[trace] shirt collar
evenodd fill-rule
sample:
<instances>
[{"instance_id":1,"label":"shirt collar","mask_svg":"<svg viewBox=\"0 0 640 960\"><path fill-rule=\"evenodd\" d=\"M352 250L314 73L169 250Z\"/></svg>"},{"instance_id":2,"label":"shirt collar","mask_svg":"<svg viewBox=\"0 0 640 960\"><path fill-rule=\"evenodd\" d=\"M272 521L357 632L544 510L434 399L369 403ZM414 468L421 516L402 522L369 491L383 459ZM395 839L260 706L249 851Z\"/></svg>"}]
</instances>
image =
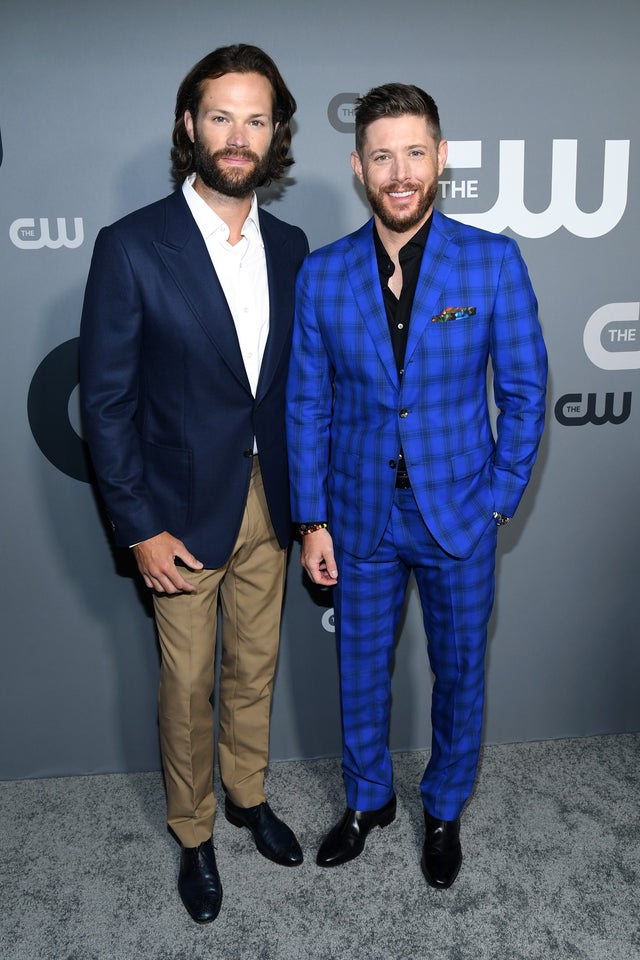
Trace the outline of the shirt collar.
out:
<instances>
[{"instance_id":1,"label":"shirt collar","mask_svg":"<svg viewBox=\"0 0 640 960\"><path fill-rule=\"evenodd\" d=\"M427 220L422 226L407 242L401 249L399 253L399 259L401 263L410 257L417 256L422 256L429 234L433 217L433 213L431 213ZM373 228L374 241L378 262L390 259L380 237L374 219Z\"/></svg>"},{"instance_id":2,"label":"shirt collar","mask_svg":"<svg viewBox=\"0 0 640 960\"><path fill-rule=\"evenodd\" d=\"M229 228L222 218L218 215L194 189L193 184L196 174L192 173L184 181L182 187L183 194L197 225L205 240L215 235L222 242L227 241L230 233ZM242 232L250 241L257 240L263 247L260 225L257 197L254 191L252 197L250 211L243 225Z\"/></svg>"}]
</instances>

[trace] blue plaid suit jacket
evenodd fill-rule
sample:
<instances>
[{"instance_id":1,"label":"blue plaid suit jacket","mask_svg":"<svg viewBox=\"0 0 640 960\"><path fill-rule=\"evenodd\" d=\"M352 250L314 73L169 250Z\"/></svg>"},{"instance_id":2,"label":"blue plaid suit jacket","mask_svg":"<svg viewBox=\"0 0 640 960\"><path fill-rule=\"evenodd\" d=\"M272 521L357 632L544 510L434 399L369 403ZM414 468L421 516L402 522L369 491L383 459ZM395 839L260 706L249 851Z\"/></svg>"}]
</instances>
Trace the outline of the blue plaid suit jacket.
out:
<instances>
[{"instance_id":1,"label":"blue plaid suit jacket","mask_svg":"<svg viewBox=\"0 0 640 960\"><path fill-rule=\"evenodd\" d=\"M547 360L537 316L537 303L524 262L514 240L463 225L435 211L423 259L411 316L402 382L397 373L381 290L370 219L360 230L308 255L298 277L296 317L288 389L288 432L293 518L302 523L328 519L333 537L352 555L365 558L375 550L387 523L394 494L396 461L402 445L418 507L433 536L447 552L462 559L470 555L495 511L513 516L530 477L544 423ZM486 372L491 359L494 396L499 412L495 439L490 424ZM446 320L448 307L463 308L458 317Z\"/></svg>"}]
</instances>

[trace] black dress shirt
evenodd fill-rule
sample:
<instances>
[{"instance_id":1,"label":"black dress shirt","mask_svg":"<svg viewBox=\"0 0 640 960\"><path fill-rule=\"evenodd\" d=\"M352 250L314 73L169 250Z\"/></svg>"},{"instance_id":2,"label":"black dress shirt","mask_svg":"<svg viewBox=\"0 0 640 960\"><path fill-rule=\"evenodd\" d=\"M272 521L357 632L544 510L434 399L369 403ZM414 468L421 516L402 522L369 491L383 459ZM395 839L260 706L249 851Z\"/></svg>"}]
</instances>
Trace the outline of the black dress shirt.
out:
<instances>
[{"instance_id":1,"label":"black dress shirt","mask_svg":"<svg viewBox=\"0 0 640 960\"><path fill-rule=\"evenodd\" d=\"M388 287L389 280L395 271L395 267L380 238L374 222L373 232L380 280L398 375L400 380L404 372L404 361L410 318L423 256L432 221L431 215L426 222L400 250L398 257L402 274L402 287L399 299ZM403 452L401 448L398 454L397 477L397 485L408 486L409 481Z\"/></svg>"},{"instance_id":2,"label":"black dress shirt","mask_svg":"<svg viewBox=\"0 0 640 960\"><path fill-rule=\"evenodd\" d=\"M384 247L374 224L374 240L380 280L398 374L402 377L410 317L423 255L432 222L432 215L402 248L399 253L399 260L402 273L402 288L399 300L389 288L388 283L395 270L394 264Z\"/></svg>"}]
</instances>

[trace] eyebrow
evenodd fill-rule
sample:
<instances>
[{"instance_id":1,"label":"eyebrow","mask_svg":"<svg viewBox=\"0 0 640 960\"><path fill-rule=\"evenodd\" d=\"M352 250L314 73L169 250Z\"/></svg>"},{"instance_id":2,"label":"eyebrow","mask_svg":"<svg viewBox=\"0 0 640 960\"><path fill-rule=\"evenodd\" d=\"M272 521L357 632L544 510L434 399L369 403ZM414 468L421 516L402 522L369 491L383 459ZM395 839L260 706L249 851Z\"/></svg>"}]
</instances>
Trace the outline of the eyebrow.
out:
<instances>
[{"instance_id":1,"label":"eyebrow","mask_svg":"<svg viewBox=\"0 0 640 960\"><path fill-rule=\"evenodd\" d=\"M204 113L213 113L228 117L234 116L233 112L218 108L214 106L209 106L204 109ZM260 113L256 113L249 116L249 119L270 118L271 114L264 112Z\"/></svg>"},{"instance_id":2,"label":"eyebrow","mask_svg":"<svg viewBox=\"0 0 640 960\"><path fill-rule=\"evenodd\" d=\"M414 143L401 148L409 150L417 148L425 148L429 145L425 143ZM376 147L371 149L370 153L372 154L378 152L390 152L392 148L384 146Z\"/></svg>"}]
</instances>

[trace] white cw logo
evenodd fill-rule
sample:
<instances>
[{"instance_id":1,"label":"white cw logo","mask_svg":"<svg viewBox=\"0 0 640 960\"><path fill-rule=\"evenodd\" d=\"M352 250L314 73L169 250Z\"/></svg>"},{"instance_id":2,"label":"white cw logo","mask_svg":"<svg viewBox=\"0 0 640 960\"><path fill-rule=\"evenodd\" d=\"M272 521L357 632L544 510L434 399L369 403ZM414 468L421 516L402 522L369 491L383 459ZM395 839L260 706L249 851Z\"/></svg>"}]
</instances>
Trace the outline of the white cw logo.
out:
<instances>
[{"instance_id":1,"label":"white cw logo","mask_svg":"<svg viewBox=\"0 0 640 960\"><path fill-rule=\"evenodd\" d=\"M583 336L583 343L586 354L593 364L604 370L631 370L640 369L640 302L607 303L594 312L587 322Z\"/></svg>"},{"instance_id":2,"label":"white cw logo","mask_svg":"<svg viewBox=\"0 0 640 960\"><path fill-rule=\"evenodd\" d=\"M33 250L47 247L51 249L58 249L62 247L73 249L78 248L84 242L83 223L82 218L74 217L74 236L72 240L67 233L66 218L60 218L55 219L57 230L55 240L52 236L50 222L47 218L39 218L39 230L36 230L35 220L31 218L23 218L15 220L10 227L9 234L12 242L17 248Z\"/></svg>"},{"instance_id":3,"label":"white cw logo","mask_svg":"<svg viewBox=\"0 0 640 960\"><path fill-rule=\"evenodd\" d=\"M522 237L537 238L548 236L563 226L577 237L590 238L601 236L613 230L623 216L627 201L630 140L605 140L602 202L599 209L587 214L578 207L576 197L577 173L577 140L553 140L551 197L548 209L534 214L524 204L525 140L501 140L499 155L499 192L495 205L485 212L450 214L454 219L498 233L509 227ZM482 141L450 141L447 168L481 168Z\"/></svg>"}]
</instances>

